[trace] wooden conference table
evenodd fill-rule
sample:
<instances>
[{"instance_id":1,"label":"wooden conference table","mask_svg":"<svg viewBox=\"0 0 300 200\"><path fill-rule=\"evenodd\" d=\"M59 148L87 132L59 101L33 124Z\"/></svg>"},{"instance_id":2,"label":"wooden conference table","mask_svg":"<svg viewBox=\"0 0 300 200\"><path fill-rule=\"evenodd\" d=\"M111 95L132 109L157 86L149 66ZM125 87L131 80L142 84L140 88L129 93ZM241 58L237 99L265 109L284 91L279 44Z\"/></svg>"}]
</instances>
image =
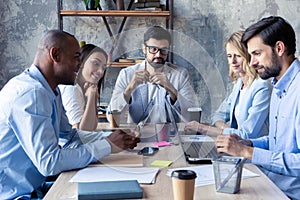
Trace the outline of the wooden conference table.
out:
<instances>
[{"instance_id":1,"label":"wooden conference table","mask_svg":"<svg viewBox=\"0 0 300 200\"><path fill-rule=\"evenodd\" d=\"M234 199L251 200L255 199L260 200L266 200L270 199L275 200L281 200L288 199L282 191L270 180L253 164L245 164L244 167L261 176L257 177L249 178L241 180L241 185L239 193L235 194L229 194L216 192L215 185L201 186L195 188L194 197L195 200L200 200L204 199L211 200L219 200ZM77 183L68 181L76 174L77 170L66 172L62 172L43 200L77 200ZM147 185L140 184L143 190L143 199L156 200L173 200L171 176L166 176L167 168L161 168L158 173L155 184ZM184 158L182 150L179 145L174 145L172 146L160 147L160 150L154 156L144 156L143 162L145 167L150 167L150 164L155 160L169 160L173 162L169 168L173 168L193 166L187 163ZM145 146L154 145L151 143L140 143L135 149L140 149ZM101 125L105 130L106 125Z\"/></svg>"}]
</instances>

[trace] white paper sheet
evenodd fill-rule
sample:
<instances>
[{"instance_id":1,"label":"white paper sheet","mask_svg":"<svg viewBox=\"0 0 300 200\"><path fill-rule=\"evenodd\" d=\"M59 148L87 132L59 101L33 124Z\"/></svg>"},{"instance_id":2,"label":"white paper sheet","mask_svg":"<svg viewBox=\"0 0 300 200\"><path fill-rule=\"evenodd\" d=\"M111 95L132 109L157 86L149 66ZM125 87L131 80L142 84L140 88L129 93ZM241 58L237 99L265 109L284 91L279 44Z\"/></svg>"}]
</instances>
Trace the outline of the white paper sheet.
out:
<instances>
[{"instance_id":1,"label":"white paper sheet","mask_svg":"<svg viewBox=\"0 0 300 200\"><path fill-rule=\"evenodd\" d=\"M167 175L170 176L173 171L181 169L189 170L193 170L197 175L197 177L195 181L195 187L208 185L213 184L215 184L213 170L213 166L211 165L200 165L202 166L188 167L182 168L170 169L167 171ZM259 176L259 174L254 173L251 171L245 168L243 168L242 174L242 178L247 178Z\"/></svg>"},{"instance_id":2,"label":"white paper sheet","mask_svg":"<svg viewBox=\"0 0 300 200\"><path fill-rule=\"evenodd\" d=\"M79 170L70 180L70 182L89 182L106 181L127 180L136 180L141 184L148 184L155 183L155 181L156 175L160 168L156 167L142 167L138 168L134 167L135 168L125 167L112 167L102 166L98 166L96 167L89 167Z\"/></svg>"}]
</instances>

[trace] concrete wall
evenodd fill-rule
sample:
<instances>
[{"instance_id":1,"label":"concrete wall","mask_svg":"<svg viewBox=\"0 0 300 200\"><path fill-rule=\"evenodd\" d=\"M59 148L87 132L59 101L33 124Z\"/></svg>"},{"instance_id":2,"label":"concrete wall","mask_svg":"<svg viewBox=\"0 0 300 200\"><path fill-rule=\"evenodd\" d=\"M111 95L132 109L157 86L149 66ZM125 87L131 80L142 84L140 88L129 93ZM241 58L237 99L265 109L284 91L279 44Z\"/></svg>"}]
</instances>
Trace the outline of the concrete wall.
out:
<instances>
[{"instance_id":1,"label":"concrete wall","mask_svg":"<svg viewBox=\"0 0 300 200\"><path fill-rule=\"evenodd\" d=\"M199 103L203 109L203 121L209 121L209 117L223 99L230 91L232 85L228 73L228 68L223 44L228 35L235 31L246 28L251 24L264 17L272 15L279 15L287 19L295 29L298 39L300 35L300 0L198 0L194 1L174 0L174 62L189 69L193 83L199 99ZM21 72L31 64L35 53L37 44L44 31L58 27L57 20L57 1L29 1L11 0L7 3L1 2L0 9L0 89L12 77ZM73 34L80 40L96 44L108 51L112 48L112 41L105 28L101 18L64 18L64 30ZM113 55L114 59L124 54L142 56L140 49L143 33L147 27L155 24L164 26L165 20L158 18L128 18L123 32L120 36L120 42ZM76 0L65 0L63 5L65 9L84 9L83 2ZM121 19L109 17L108 20L115 35L117 32ZM112 0L101 0L102 7L107 9L115 7ZM296 45L300 47L299 40ZM129 0L125 0L126 6ZM296 54L299 55L299 47Z\"/></svg>"}]
</instances>

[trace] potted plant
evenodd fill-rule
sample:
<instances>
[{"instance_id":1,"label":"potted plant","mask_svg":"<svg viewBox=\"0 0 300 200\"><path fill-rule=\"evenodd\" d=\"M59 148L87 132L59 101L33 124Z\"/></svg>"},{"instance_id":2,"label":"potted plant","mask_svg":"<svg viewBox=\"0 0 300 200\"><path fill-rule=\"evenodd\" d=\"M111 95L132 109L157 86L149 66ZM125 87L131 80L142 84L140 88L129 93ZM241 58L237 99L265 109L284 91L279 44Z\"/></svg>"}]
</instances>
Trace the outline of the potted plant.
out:
<instances>
[{"instance_id":1,"label":"potted plant","mask_svg":"<svg viewBox=\"0 0 300 200\"><path fill-rule=\"evenodd\" d=\"M84 3L86 7L86 10L97 10L98 6L99 6L100 0L83 0Z\"/></svg>"}]
</instances>

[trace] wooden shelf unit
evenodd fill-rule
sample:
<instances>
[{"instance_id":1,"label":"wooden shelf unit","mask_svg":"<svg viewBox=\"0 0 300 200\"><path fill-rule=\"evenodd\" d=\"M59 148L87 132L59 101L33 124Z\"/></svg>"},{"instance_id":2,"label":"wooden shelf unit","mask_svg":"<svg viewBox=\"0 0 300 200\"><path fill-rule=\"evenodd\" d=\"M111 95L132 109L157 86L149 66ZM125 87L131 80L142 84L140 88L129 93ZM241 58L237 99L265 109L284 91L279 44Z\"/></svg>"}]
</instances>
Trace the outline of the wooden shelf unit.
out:
<instances>
[{"instance_id":1,"label":"wooden shelf unit","mask_svg":"<svg viewBox=\"0 0 300 200\"><path fill-rule=\"evenodd\" d=\"M127 17L162 17L166 19L166 28L173 31L173 0L165 0L166 4L166 11L147 11L135 10L131 10L134 2L134 0L130 0L127 10L103 10L99 4L98 10L63 10L63 0L57 0L58 27L61 30L63 30L63 18L66 17L102 17L103 20L110 37L112 39L113 43L110 53L112 54L114 50L118 40L118 36L123 30ZM118 32L116 37L112 32L110 26L105 17L124 17L119 27ZM173 63L173 54L174 53L170 53L170 59ZM171 44L171 52L173 48Z\"/></svg>"}]
</instances>

